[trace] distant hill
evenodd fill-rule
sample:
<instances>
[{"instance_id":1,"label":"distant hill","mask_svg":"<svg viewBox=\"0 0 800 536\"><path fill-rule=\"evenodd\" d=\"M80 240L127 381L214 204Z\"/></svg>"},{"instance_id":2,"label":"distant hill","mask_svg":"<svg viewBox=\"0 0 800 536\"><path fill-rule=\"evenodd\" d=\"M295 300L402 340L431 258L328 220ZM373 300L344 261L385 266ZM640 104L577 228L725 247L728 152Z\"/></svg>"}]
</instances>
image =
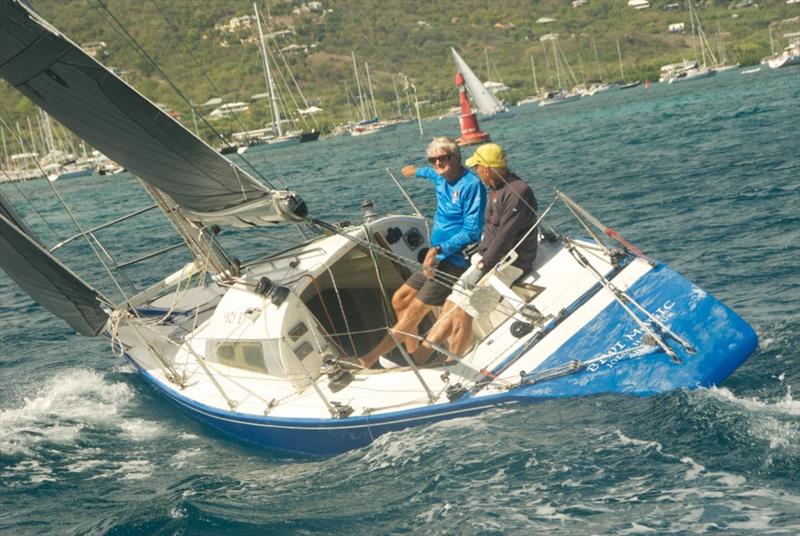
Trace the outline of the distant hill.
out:
<instances>
[{"instance_id":1,"label":"distant hill","mask_svg":"<svg viewBox=\"0 0 800 536\"><path fill-rule=\"evenodd\" d=\"M351 96L357 94L351 51L355 54L365 92L364 62L368 62L378 110L382 116L394 116L409 109L400 72L414 85L425 115L433 115L457 104L453 64L448 47L455 47L481 78L485 76L488 57L492 79L500 78L511 89L500 96L511 102L533 91L530 57L534 57L540 87L553 80L552 57L545 58L540 36L557 32L561 47L577 79L619 80L616 41L620 43L626 77L655 80L661 65L693 57L687 1L652 0L648 9L636 10L624 0L592 0L573 8L583 1L459 0L433 3L429 0L366 0L303 2L292 0L258 0L258 5L306 98L325 111L316 117L325 131L356 116ZM159 74L160 68L188 101L200 104L220 95L228 102L250 102L250 96L266 91L255 25L245 19L231 22L232 18L253 15L252 2L237 0L29 0L42 16L80 45L95 51L100 62L119 70L142 94L174 111L189 128L194 128L190 107ZM711 45L724 44L729 60L751 65L770 52L769 26L779 47L782 34L800 30L800 5L777 0L723 2L709 0L696 6ZM0 81L0 113L8 124L23 123L35 113L34 106L6 84ZM262 127L269 118L266 99L256 101L236 120L219 120L213 125L226 135L236 130ZM669 24L685 23L686 33L668 33ZM210 140L212 132L200 124L200 134ZM207 115L211 106L197 109ZM135 49L134 40L148 56Z\"/></svg>"}]
</instances>

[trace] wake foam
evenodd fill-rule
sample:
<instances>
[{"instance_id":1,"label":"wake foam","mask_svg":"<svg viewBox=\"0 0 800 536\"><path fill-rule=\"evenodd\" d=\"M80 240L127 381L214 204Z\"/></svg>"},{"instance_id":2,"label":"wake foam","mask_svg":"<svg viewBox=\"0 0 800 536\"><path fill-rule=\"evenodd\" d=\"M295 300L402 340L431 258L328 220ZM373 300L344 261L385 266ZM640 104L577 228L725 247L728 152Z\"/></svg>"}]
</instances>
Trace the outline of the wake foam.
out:
<instances>
[{"instance_id":1,"label":"wake foam","mask_svg":"<svg viewBox=\"0 0 800 536\"><path fill-rule=\"evenodd\" d=\"M31 398L25 398L22 407L0 410L0 450L6 455L31 455L43 445L55 444L60 445L74 444L85 428L90 427L120 426L120 412L130 401L134 395L129 386L123 383L109 383L97 372L86 370L69 370L51 379Z\"/></svg>"}]
</instances>

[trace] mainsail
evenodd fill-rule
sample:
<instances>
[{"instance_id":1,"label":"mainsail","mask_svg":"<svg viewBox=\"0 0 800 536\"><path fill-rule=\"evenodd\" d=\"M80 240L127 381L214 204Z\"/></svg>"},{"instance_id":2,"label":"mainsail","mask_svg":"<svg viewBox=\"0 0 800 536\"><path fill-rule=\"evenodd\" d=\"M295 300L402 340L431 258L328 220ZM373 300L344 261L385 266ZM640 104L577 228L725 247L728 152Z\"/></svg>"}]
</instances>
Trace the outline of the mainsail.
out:
<instances>
[{"instance_id":1,"label":"mainsail","mask_svg":"<svg viewBox=\"0 0 800 536\"><path fill-rule=\"evenodd\" d=\"M18 0L0 0L0 75L44 110L97 149L173 199L187 218L205 223L219 223L242 226L302 220L306 215L306 205L292 192L270 189L221 155L94 59Z\"/></svg>"},{"instance_id":2,"label":"mainsail","mask_svg":"<svg viewBox=\"0 0 800 536\"><path fill-rule=\"evenodd\" d=\"M78 332L85 335L96 336L104 327L109 315L102 309L100 295L38 244L33 234L22 218L13 210L5 197L0 192L0 267L25 291L50 312L63 319Z\"/></svg>"},{"instance_id":3,"label":"mainsail","mask_svg":"<svg viewBox=\"0 0 800 536\"><path fill-rule=\"evenodd\" d=\"M458 70L464 78L466 88L475 105L483 116L490 116L506 110L506 108L483 84L455 50L451 46L451 50Z\"/></svg>"}]
</instances>

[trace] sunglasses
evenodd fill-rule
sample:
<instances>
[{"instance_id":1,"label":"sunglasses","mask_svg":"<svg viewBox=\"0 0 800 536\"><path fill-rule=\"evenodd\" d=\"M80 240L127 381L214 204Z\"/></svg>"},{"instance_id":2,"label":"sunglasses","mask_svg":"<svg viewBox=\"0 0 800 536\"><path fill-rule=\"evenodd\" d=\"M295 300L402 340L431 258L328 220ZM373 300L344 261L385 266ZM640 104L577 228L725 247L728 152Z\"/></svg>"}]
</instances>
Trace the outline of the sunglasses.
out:
<instances>
[{"instance_id":1,"label":"sunglasses","mask_svg":"<svg viewBox=\"0 0 800 536\"><path fill-rule=\"evenodd\" d=\"M430 164L436 164L440 162L446 162L452 158L452 154L446 154L444 155L432 156L427 159Z\"/></svg>"}]
</instances>

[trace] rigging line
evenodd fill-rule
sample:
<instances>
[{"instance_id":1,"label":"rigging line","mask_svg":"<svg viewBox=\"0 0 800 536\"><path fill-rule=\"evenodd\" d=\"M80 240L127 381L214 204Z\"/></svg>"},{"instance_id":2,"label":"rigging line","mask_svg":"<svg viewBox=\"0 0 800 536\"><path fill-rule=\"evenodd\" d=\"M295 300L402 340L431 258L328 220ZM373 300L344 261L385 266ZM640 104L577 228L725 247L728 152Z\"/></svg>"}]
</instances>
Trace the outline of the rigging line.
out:
<instances>
[{"instance_id":1,"label":"rigging line","mask_svg":"<svg viewBox=\"0 0 800 536\"><path fill-rule=\"evenodd\" d=\"M270 34L270 38L275 44L275 46L282 60L299 95L303 102L306 109L309 107L307 100L304 95L292 72L284 55L278 46L277 40L274 35ZM319 124L313 114L310 115L317 128L319 128ZM309 125L302 114L300 115L306 125ZM269 25L268 21L264 22L269 30Z\"/></svg>"},{"instance_id":2,"label":"rigging line","mask_svg":"<svg viewBox=\"0 0 800 536\"><path fill-rule=\"evenodd\" d=\"M106 257L109 261L116 272L120 274L135 295L138 291L135 285L120 266L116 260L97 238L95 234L89 231L87 232L88 236L92 238L100 250Z\"/></svg>"},{"instance_id":3,"label":"rigging line","mask_svg":"<svg viewBox=\"0 0 800 536\"><path fill-rule=\"evenodd\" d=\"M355 347L352 340L352 333L358 333L349 331L349 326L345 326L348 331L344 332L334 332L335 326L324 301L319 287L316 280L313 280L322 306L331 325L331 329L329 332L319 319L312 313L312 317L316 320L316 324L321 331L326 335L328 340L337 348L341 356L350 357L339 342L337 341L337 337L341 337L343 335L349 335L353 349L355 353ZM308 308L304 303L303 305Z\"/></svg>"},{"instance_id":4,"label":"rigging line","mask_svg":"<svg viewBox=\"0 0 800 536\"><path fill-rule=\"evenodd\" d=\"M180 215L176 207L171 206L166 200L161 192L138 178L136 179L142 187L159 206L174 229L184 242L193 258L199 260L198 252L204 253L210 250L210 245L203 242L201 238L195 238L192 225L187 226L188 221ZM214 262L214 269L219 273L223 273L229 268L226 266L221 266Z\"/></svg>"},{"instance_id":5,"label":"rigging line","mask_svg":"<svg viewBox=\"0 0 800 536\"><path fill-rule=\"evenodd\" d=\"M7 171L3 168L3 173L28 203L34 211L44 222L59 242L61 240L60 236L44 216L36 207L32 201L28 197L16 183L18 181L13 181ZM18 141L23 152L25 152L24 140L22 138L19 133L17 133ZM6 122L4 118L0 115L0 121L13 135L13 131ZM0 109L3 115L9 115L8 111L0 100Z\"/></svg>"},{"instance_id":6,"label":"rigging line","mask_svg":"<svg viewBox=\"0 0 800 536\"><path fill-rule=\"evenodd\" d=\"M121 294L128 307L134 311L134 314L139 315L132 306L129 298L115 277L114 277L109 268L82 227L77 220L74 214L68 206L53 182L47 181L59 200L61 204L78 230L82 235L105 270Z\"/></svg>"},{"instance_id":7,"label":"rigging line","mask_svg":"<svg viewBox=\"0 0 800 536\"><path fill-rule=\"evenodd\" d=\"M684 339L675 333L668 327L657 317L651 313L645 308L635 299L626 292L621 290L612 282L605 277L578 252L580 257L579 262L585 262L588 269L594 274L598 281L606 287L621 303L626 304L630 303L639 310L653 323L662 331L682 345L685 349L691 353L695 352L694 347ZM568 243L572 244L571 239L565 239Z\"/></svg>"},{"instance_id":8,"label":"rigging line","mask_svg":"<svg viewBox=\"0 0 800 536\"><path fill-rule=\"evenodd\" d=\"M388 333L401 353L404 359L426 392L428 397L429 403L435 403L438 398L438 396L434 394L424 379L412 357L409 354L404 345L396 338L391 329L387 331Z\"/></svg>"},{"instance_id":9,"label":"rigging line","mask_svg":"<svg viewBox=\"0 0 800 536\"><path fill-rule=\"evenodd\" d=\"M426 230L428 230L428 234L430 234L428 227L428 221L418 208L413 202L410 196L397 179L389 167L385 168L385 169L389 175L410 205L414 211L416 215L423 219L426 224Z\"/></svg>"},{"instance_id":10,"label":"rigging line","mask_svg":"<svg viewBox=\"0 0 800 536\"><path fill-rule=\"evenodd\" d=\"M49 180L38 158L33 160L45 179L77 229L86 241L96 257L100 262L113 283L117 288L121 294L124 300L128 305L132 309L129 299L117 280L113 275L110 270L85 231L78 222L75 216L63 198L53 182ZM114 303L99 292L99 291L95 290L100 298L107 303L111 304ZM134 313L138 315L134 309Z\"/></svg>"},{"instance_id":11,"label":"rigging line","mask_svg":"<svg viewBox=\"0 0 800 536\"><path fill-rule=\"evenodd\" d=\"M370 252L378 284L381 291L382 307L384 315L384 319L387 325L389 324L389 313L391 305L391 301L387 294L375 252L377 248L373 247L370 238L370 228L368 223L364 225L364 230L367 241L371 246L369 250Z\"/></svg>"},{"instance_id":12,"label":"rigging line","mask_svg":"<svg viewBox=\"0 0 800 536\"><path fill-rule=\"evenodd\" d=\"M419 263L401 256L383 248L375 246L351 235L335 226L318 219L312 219L311 222L340 236L354 242L368 251L374 248L377 253L395 262L417 270L421 270L423 266ZM433 269L433 279L440 284L452 286L459 278L448 274L440 270Z\"/></svg>"},{"instance_id":13,"label":"rigging line","mask_svg":"<svg viewBox=\"0 0 800 536\"><path fill-rule=\"evenodd\" d=\"M628 303L633 302L632 298L623 292L596 270L568 239L567 238L564 242L567 249L576 261L580 265L590 271L604 288L610 292L613 298L644 332L648 334L677 365L682 363L680 358L670 346L641 319L628 307ZM682 339L676 336L676 340L683 345L688 344ZM654 320L648 313L647 315L651 321ZM671 331L667 330L667 334L674 335ZM662 327L663 325L656 324Z\"/></svg>"},{"instance_id":14,"label":"rigging line","mask_svg":"<svg viewBox=\"0 0 800 536\"><path fill-rule=\"evenodd\" d=\"M345 324L345 328L347 333L354 357L358 355L347 317L336 281L330 268L326 264L326 269L331 279L340 310ZM332 328L336 326L331 319ZM325 308L326 314L328 314L330 321L330 316L328 313L327 308ZM320 292L320 300L322 303L322 297ZM316 279L314 279L315 285L317 284ZM318 290L319 292L319 287L317 285ZM324 308L324 301L323 306Z\"/></svg>"},{"instance_id":15,"label":"rigging line","mask_svg":"<svg viewBox=\"0 0 800 536\"><path fill-rule=\"evenodd\" d=\"M350 24L363 38L363 42L375 52L378 52L376 48L371 44L371 40L362 29L362 27L356 24ZM351 17L344 12L339 5L340 4L329 1L329 4L340 13L345 21L363 20L363 17ZM390 69L398 73L401 73L399 67L390 60L388 60Z\"/></svg>"},{"instance_id":16,"label":"rigging line","mask_svg":"<svg viewBox=\"0 0 800 536\"><path fill-rule=\"evenodd\" d=\"M284 112L286 112L293 124L295 128L299 127L296 117L299 105L283 72L279 69L275 54L267 48L266 52L273 61L275 68L276 77L282 82L284 91L279 92L278 97L283 108ZM291 71L285 58L280 50L276 42L275 46L287 69L291 76ZM286 94L288 94L295 109L293 113L287 102ZM300 115L301 121L305 124L306 128L310 128L304 117Z\"/></svg>"},{"instance_id":17,"label":"rigging line","mask_svg":"<svg viewBox=\"0 0 800 536\"><path fill-rule=\"evenodd\" d=\"M49 222L44 216L36 207L33 203L24 192L16 183L16 181L11 180L11 178L4 169L3 172L9 180L8 182L11 182L20 195L25 199L32 209L46 225L50 230L55 237L57 241L62 240L58 234Z\"/></svg>"},{"instance_id":18,"label":"rigging line","mask_svg":"<svg viewBox=\"0 0 800 536\"><path fill-rule=\"evenodd\" d=\"M129 33L125 27L115 16L103 2L103 0L94 0L97 5L105 12L116 25L111 25L118 34L126 38L153 67L191 110L196 110L191 101L177 86L144 49L134 37ZM222 141L227 145L229 145L225 139L207 120L202 114L198 114L205 125ZM270 188L275 189L274 185L255 168L247 159L243 159L248 165ZM183 44L179 34L166 18L155 0L151 0L156 6L173 32ZM96 7L99 14L108 22L108 18ZM196 58L192 54L192 58L197 62ZM220 96L223 100L225 103L224 97ZM219 91L214 87L215 91Z\"/></svg>"}]
</instances>

